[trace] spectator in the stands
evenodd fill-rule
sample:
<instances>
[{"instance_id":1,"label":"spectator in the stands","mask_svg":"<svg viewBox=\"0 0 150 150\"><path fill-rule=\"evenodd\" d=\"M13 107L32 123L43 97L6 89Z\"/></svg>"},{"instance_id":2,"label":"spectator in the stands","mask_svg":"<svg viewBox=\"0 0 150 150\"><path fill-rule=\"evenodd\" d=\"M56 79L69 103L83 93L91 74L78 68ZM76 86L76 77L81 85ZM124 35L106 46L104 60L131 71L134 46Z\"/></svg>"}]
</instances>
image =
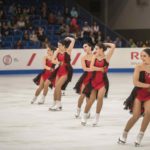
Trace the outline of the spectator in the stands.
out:
<instances>
[{"instance_id":1,"label":"spectator in the stands","mask_svg":"<svg viewBox=\"0 0 150 150\"><path fill-rule=\"evenodd\" d=\"M0 19L6 19L6 16L4 11L2 10L0 10Z\"/></svg>"},{"instance_id":2,"label":"spectator in the stands","mask_svg":"<svg viewBox=\"0 0 150 150\"><path fill-rule=\"evenodd\" d=\"M23 44L21 40L18 40L14 46L15 49L23 49Z\"/></svg>"},{"instance_id":3,"label":"spectator in the stands","mask_svg":"<svg viewBox=\"0 0 150 150\"><path fill-rule=\"evenodd\" d=\"M71 20L70 11L69 13L69 8L67 6L64 10L64 14L63 12L64 18L64 23L68 25L70 25Z\"/></svg>"},{"instance_id":4,"label":"spectator in the stands","mask_svg":"<svg viewBox=\"0 0 150 150\"><path fill-rule=\"evenodd\" d=\"M44 42L46 37L44 33L44 29L42 27L38 27L37 36L39 41L40 40L42 42Z\"/></svg>"},{"instance_id":5,"label":"spectator in the stands","mask_svg":"<svg viewBox=\"0 0 150 150\"><path fill-rule=\"evenodd\" d=\"M28 29L29 36L31 34L34 29L33 30L33 26L30 26Z\"/></svg>"},{"instance_id":6,"label":"spectator in the stands","mask_svg":"<svg viewBox=\"0 0 150 150\"><path fill-rule=\"evenodd\" d=\"M25 29L25 27L26 25L24 20L23 17L20 17L18 21L17 20L17 25L19 29Z\"/></svg>"},{"instance_id":7,"label":"spectator in the stands","mask_svg":"<svg viewBox=\"0 0 150 150\"><path fill-rule=\"evenodd\" d=\"M85 21L83 27L82 26L81 37L85 38L83 37L87 37L91 35L91 28L88 23L89 22Z\"/></svg>"},{"instance_id":8,"label":"spectator in the stands","mask_svg":"<svg viewBox=\"0 0 150 150\"><path fill-rule=\"evenodd\" d=\"M41 10L41 14L42 18L46 19L48 10L46 2L42 2Z\"/></svg>"},{"instance_id":9,"label":"spectator in the stands","mask_svg":"<svg viewBox=\"0 0 150 150\"><path fill-rule=\"evenodd\" d=\"M23 43L24 45L24 41L30 41L29 43L33 42L33 46L29 44L33 49L34 45L36 48L36 42L42 44L42 47L46 47L44 43L48 43L48 39L52 39L55 35L56 33L58 38L65 38L63 37L73 35L76 39L80 41L80 43L84 42L85 40L92 41L93 45L101 41L109 42L113 42L110 37L104 38L104 33L102 32L100 27L97 22L93 22L92 26L88 24L88 22L87 21L83 22L82 18L83 17L79 18L79 12L78 12L76 7L72 6L67 7L67 4L65 8L64 9L58 1L58 4L55 0L51 0L55 2L53 3L49 3L49 0L40 0L36 1L37 5L32 5L36 2L29 4L31 3L26 3L26 0L20 0L16 3L15 1L6 0L7 1L5 4L5 0L1 0L3 1L0 7L0 19L5 21L1 21L0 24L1 24L0 28L2 36L7 36L11 35L13 40L13 36L17 33L19 33L18 37L22 39L23 39ZM39 29L37 24L32 24L34 20L40 20L42 19L46 19L44 20L48 21L49 26L45 25L42 25ZM145 47L150 45L149 42L137 42L137 46L140 47ZM117 39L114 42L119 48L122 43ZM129 42L130 47L134 47L136 46L135 42ZM59 30L55 30L56 28L52 25L57 25L57 24L61 26ZM14 48L14 39L10 45ZM55 40L51 40L52 44L56 44ZM8 10L4 10L4 8L8 8ZM47 40L46 38L47 36L48 38ZM18 31L19 29L19 32L15 32ZM80 25L83 24L83 26ZM9 1L10 3L7 2Z\"/></svg>"},{"instance_id":10,"label":"spectator in the stands","mask_svg":"<svg viewBox=\"0 0 150 150\"><path fill-rule=\"evenodd\" d=\"M101 32L99 28L99 25L97 25L96 21L94 21L92 26L91 27L91 31L93 39L93 43L95 44L101 41Z\"/></svg>"},{"instance_id":11,"label":"spectator in the stands","mask_svg":"<svg viewBox=\"0 0 150 150\"><path fill-rule=\"evenodd\" d=\"M94 36L97 36L99 31L101 31L99 29L99 25L96 25L98 24L94 21L93 25L91 27L91 31Z\"/></svg>"},{"instance_id":12,"label":"spectator in the stands","mask_svg":"<svg viewBox=\"0 0 150 150\"><path fill-rule=\"evenodd\" d=\"M10 5L8 12L14 16L16 11L16 7L14 2L12 5Z\"/></svg>"},{"instance_id":13,"label":"spectator in the stands","mask_svg":"<svg viewBox=\"0 0 150 150\"><path fill-rule=\"evenodd\" d=\"M68 36L68 33L70 33L70 29L69 25L63 24L62 24L59 29L58 34L62 37Z\"/></svg>"},{"instance_id":14,"label":"spectator in the stands","mask_svg":"<svg viewBox=\"0 0 150 150\"><path fill-rule=\"evenodd\" d=\"M77 22L77 18L72 18L70 26L70 29L71 33L74 33L76 37L77 32L78 33L80 29L80 28Z\"/></svg>"},{"instance_id":15,"label":"spectator in the stands","mask_svg":"<svg viewBox=\"0 0 150 150\"><path fill-rule=\"evenodd\" d=\"M111 40L110 36L106 36L106 39L103 41L106 43L113 43L112 38Z\"/></svg>"},{"instance_id":16,"label":"spectator in the stands","mask_svg":"<svg viewBox=\"0 0 150 150\"><path fill-rule=\"evenodd\" d=\"M150 47L150 41L146 40L144 43L143 47Z\"/></svg>"},{"instance_id":17,"label":"spectator in the stands","mask_svg":"<svg viewBox=\"0 0 150 150\"><path fill-rule=\"evenodd\" d=\"M8 22L3 22L2 25L1 32L2 36L6 36L10 35L10 29L7 23Z\"/></svg>"},{"instance_id":18,"label":"spectator in the stands","mask_svg":"<svg viewBox=\"0 0 150 150\"><path fill-rule=\"evenodd\" d=\"M72 18L68 17L64 20L65 24L70 25L71 21L71 19Z\"/></svg>"},{"instance_id":19,"label":"spectator in the stands","mask_svg":"<svg viewBox=\"0 0 150 150\"><path fill-rule=\"evenodd\" d=\"M55 24L56 22L56 17L54 13L50 12L48 16L48 23L51 24Z\"/></svg>"},{"instance_id":20,"label":"spectator in the stands","mask_svg":"<svg viewBox=\"0 0 150 150\"><path fill-rule=\"evenodd\" d=\"M25 23L25 29L28 30L31 26L32 28L32 24L30 20L28 18Z\"/></svg>"},{"instance_id":21,"label":"spectator in the stands","mask_svg":"<svg viewBox=\"0 0 150 150\"><path fill-rule=\"evenodd\" d=\"M22 19L24 20L28 20L29 18L29 8L23 8L22 11L22 13L20 17L24 18Z\"/></svg>"},{"instance_id":22,"label":"spectator in the stands","mask_svg":"<svg viewBox=\"0 0 150 150\"><path fill-rule=\"evenodd\" d=\"M57 24L63 24L64 20L64 18L61 13L62 12L58 11L56 16Z\"/></svg>"},{"instance_id":23,"label":"spectator in the stands","mask_svg":"<svg viewBox=\"0 0 150 150\"><path fill-rule=\"evenodd\" d=\"M16 17L20 17L22 13L22 10L20 4L17 8L16 6L16 12L14 13L18 16Z\"/></svg>"},{"instance_id":24,"label":"spectator in the stands","mask_svg":"<svg viewBox=\"0 0 150 150\"><path fill-rule=\"evenodd\" d=\"M75 7L72 7L71 11L70 12L71 17L74 18L72 17L77 18L78 18L78 12Z\"/></svg>"},{"instance_id":25,"label":"spectator in the stands","mask_svg":"<svg viewBox=\"0 0 150 150\"><path fill-rule=\"evenodd\" d=\"M62 36L62 34L64 34L66 30L66 24L65 23L63 24L59 27L59 29L57 33L58 35Z\"/></svg>"},{"instance_id":26,"label":"spectator in the stands","mask_svg":"<svg viewBox=\"0 0 150 150\"><path fill-rule=\"evenodd\" d=\"M70 26L69 25L65 25L65 32L60 36L65 37L71 36L69 35L70 33Z\"/></svg>"},{"instance_id":27,"label":"spectator in the stands","mask_svg":"<svg viewBox=\"0 0 150 150\"><path fill-rule=\"evenodd\" d=\"M35 15L36 14L36 10L34 6L31 6L29 13L31 15Z\"/></svg>"},{"instance_id":28,"label":"spectator in the stands","mask_svg":"<svg viewBox=\"0 0 150 150\"><path fill-rule=\"evenodd\" d=\"M29 41L30 39L29 40L29 35L27 31L25 31L23 37L23 41Z\"/></svg>"},{"instance_id":29,"label":"spectator in the stands","mask_svg":"<svg viewBox=\"0 0 150 150\"><path fill-rule=\"evenodd\" d=\"M138 48L139 47L143 47L144 43L145 42L141 41L140 40ZM136 43L136 45L137 45L137 44Z\"/></svg>"},{"instance_id":30,"label":"spectator in the stands","mask_svg":"<svg viewBox=\"0 0 150 150\"><path fill-rule=\"evenodd\" d=\"M42 41L42 48L47 48L48 45L52 45L51 44L48 38L46 37L44 41L43 43Z\"/></svg>"},{"instance_id":31,"label":"spectator in the stands","mask_svg":"<svg viewBox=\"0 0 150 150\"><path fill-rule=\"evenodd\" d=\"M30 35L30 40L33 42L37 42L38 40L37 36L34 30L33 30L31 34Z\"/></svg>"},{"instance_id":32,"label":"spectator in the stands","mask_svg":"<svg viewBox=\"0 0 150 150\"><path fill-rule=\"evenodd\" d=\"M142 47L143 43L142 41L136 41L137 48L138 47Z\"/></svg>"},{"instance_id":33,"label":"spectator in the stands","mask_svg":"<svg viewBox=\"0 0 150 150\"><path fill-rule=\"evenodd\" d=\"M18 30L19 30L18 27L17 23L14 19L12 22L12 31L14 32Z\"/></svg>"},{"instance_id":34,"label":"spectator in the stands","mask_svg":"<svg viewBox=\"0 0 150 150\"><path fill-rule=\"evenodd\" d=\"M91 35L93 44L95 45L96 44L102 42L102 36L100 31L99 31L97 36L95 36Z\"/></svg>"},{"instance_id":35,"label":"spectator in the stands","mask_svg":"<svg viewBox=\"0 0 150 150\"><path fill-rule=\"evenodd\" d=\"M115 47L122 47L122 42L120 38L118 36L113 43L117 46Z\"/></svg>"},{"instance_id":36,"label":"spectator in the stands","mask_svg":"<svg viewBox=\"0 0 150 150\"><path fill-rule=\"evenodd\" d=\"M137 47L137 45L136 45L134 40L131 38L129 40L129 47Z\"/></svg>"}]
</instances>

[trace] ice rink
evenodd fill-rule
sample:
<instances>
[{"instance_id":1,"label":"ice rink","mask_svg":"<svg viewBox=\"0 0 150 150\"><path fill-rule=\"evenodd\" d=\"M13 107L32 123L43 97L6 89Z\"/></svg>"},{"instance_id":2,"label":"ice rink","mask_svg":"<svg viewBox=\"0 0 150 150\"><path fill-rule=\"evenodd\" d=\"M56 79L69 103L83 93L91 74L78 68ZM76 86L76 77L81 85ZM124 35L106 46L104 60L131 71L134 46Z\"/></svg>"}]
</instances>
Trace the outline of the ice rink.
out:
<instances>
[{"instance_id":1,"label":"ice rink","mask_svg":"<svg viewBox=\"0 0 150 150\"><path fill-rule=\"evenodd\" d=\"M92 124L94 117L95 111L95 103L93 106L91 111L92 115L88 121L86 126L82 126L79 119L75 119L74 115L76 110L76 107L78 96L73 89L74 85L81 74L74 74L73 80L69 85L66 91L66 96L62 96L63 111L56 112L48 111L49 106L52 102L53 96L53 92L51 89L49 92L44 105L38 105L37 102L31 106L30 102L32 99L37 86L31 81L35 75L22 75L0 76L0 150L132 150L136 149L141 150L150 150L150 126L149 126L143 139L141 147L135 148L134 143L135 139L140 127L141 118L134 127L129 134L128 140L126 145L118 145L117 141L126 123L130 116L128 111L123 110L123 102L130 92L133 87L132 80L132 73L120 73L109 73L110 87L108 98L104 100L103 108L102 109L99 124L97 127L93 127ZM41 94L38 99L40 101Z\"/></svg>"}]
</instances>

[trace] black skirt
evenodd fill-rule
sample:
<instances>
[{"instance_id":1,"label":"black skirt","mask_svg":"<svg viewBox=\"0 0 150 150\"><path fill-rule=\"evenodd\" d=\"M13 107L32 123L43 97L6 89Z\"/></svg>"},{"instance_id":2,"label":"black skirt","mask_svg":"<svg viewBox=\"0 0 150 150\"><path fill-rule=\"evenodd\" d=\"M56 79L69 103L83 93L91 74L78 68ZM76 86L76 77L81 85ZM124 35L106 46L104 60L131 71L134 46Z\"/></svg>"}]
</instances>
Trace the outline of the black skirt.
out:
<instances>
[{"instance_id":1,"label":"black skirt","mask_svg":"<svg viewBox=\"0 0 150 150\"><path fill-rule=\"evenodd\" d=\"M71 65L69 63L67 66L66 64L66 69L68 72L67 79L61 88L63 90L65 90L69 82L71 82L73 73L73 69ZM58 71L60 66L58 66L49 78L50 82L53 83L56 78L57 74ZM53 85L51 84L51 86L55 86Z\"/></svg>"},{"instance_id":2,"label":"black skirt","mask_svg":"<svg viewBox=\"0 0 150 150\"><path fill-rule=\"evenodd\" d=\"M123 104L124 104L124 109L131 111L129 112L132 113L133 109L133 105L137 95L137 90L141 88L137 87L134 87L131 92L127 99L125 100ZM139 81L143 83L145 82L145 72L143 71L140 72ZM143 104L142 102L141 108L142 112L141 113L142 115L144 111L142 110L144 110L143 105Z\"/></svg>"},{"instance_id":3,"label":"black skirt","mask_svg":"<svg viewBox=\"0 0 150 150\"><path fill-rule=\"evenodd\" d=\"M76 92L76 93L80 94L81 91L80 91L82 83L83 83L83 81L86 77L88 73L86 72L84 72L79 79L76 84L74 88L73 88Z\"/></svg>"},{"instance_id":4,"label":"black skirt","mask_svg":"<svg viewBox=\"0 0 150 150\"><path fill-rule=\"evenodd\" d=\"M95 76L96 72L94 72L92 77L90 81L85 87L83 91L83 94L87 95L85 96L89 98L93 89L91 81L92 81L92 80ZM106 73L104 73L103 79L105 83L106 92L105 93L105 97L109 96L108 95L109 85L109 81ZM98 94L98 91L97 92ZM97 96L96 95L96 97L97 97Z\"/></svg>"}]
</instances>

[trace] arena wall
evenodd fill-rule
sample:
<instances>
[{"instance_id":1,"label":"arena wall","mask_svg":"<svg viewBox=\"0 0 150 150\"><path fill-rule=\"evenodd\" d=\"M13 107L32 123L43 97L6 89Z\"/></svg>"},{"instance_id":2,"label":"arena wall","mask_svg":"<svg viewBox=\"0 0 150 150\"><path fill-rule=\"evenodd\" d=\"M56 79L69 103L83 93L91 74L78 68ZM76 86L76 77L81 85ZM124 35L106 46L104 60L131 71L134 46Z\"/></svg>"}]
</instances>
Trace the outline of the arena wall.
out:
<instances>
[{"instance_id":1,"label":"arena wall","mask_svg":"<svg viewBox=\"0 0 150 150\"><path fill-rule=\"evenodd\" d=\"M46 50L44 49L39 49L41 50L36 49L28 50L29 49L21 50L12 50L7 49L9 50L0 50L0 74L22 74L37 73L41 71L43 67L42 60L43 62L43 58L46 53ZM111 60L109 68L109 72L133 72L133 70L134 66L140 62L140 51L143 49L139 48L116 48L115 52ZM84 53L83 49L73 49L72 54L72 60L71 62L75 73L79 73L82 72L81 63L81 58L84 54Z\"/></svg>"}]
</instances>

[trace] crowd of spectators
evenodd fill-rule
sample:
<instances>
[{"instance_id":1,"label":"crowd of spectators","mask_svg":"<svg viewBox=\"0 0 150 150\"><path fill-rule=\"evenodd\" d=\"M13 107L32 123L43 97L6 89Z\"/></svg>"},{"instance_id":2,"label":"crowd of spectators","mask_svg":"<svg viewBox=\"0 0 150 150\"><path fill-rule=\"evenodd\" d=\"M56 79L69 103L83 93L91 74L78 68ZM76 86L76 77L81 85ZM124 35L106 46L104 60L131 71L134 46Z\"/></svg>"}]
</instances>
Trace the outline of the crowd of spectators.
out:
<instances>
[{"instance_id":1,"label":"crowd of spectators","mask_svg":"<svg viewBox=\"0 0 150 150\"><path fill-rule=\"evenodd\" d=\"M122 47L122 39L118 36L116 39L112 40L110 36L105 36L99 24L95 21L90 25L88 21L83 21L80 17L78 10L74 6L70 8L66 7L65 8L60 5L49 5L47 2L49 1L42 1L37 5L27 5L25 6L15 2L11 4L6 5L4 0L0 0L1 5L3 6L0 12L0 26L1 30L0 35L0 49L9 48L19 49L28 48L46 48L46 46L51 44L56 45L59 39L67 36L71 36L75 37L77 42L76 46L81 48L84 41L88 41L94 44L101 41L106 42L111 42L115 43L117 47ZM145 47L150 45L150 41L142 42L135 42L131 38L128 43L128 47Z\"/></svg>"}]
</instances>

